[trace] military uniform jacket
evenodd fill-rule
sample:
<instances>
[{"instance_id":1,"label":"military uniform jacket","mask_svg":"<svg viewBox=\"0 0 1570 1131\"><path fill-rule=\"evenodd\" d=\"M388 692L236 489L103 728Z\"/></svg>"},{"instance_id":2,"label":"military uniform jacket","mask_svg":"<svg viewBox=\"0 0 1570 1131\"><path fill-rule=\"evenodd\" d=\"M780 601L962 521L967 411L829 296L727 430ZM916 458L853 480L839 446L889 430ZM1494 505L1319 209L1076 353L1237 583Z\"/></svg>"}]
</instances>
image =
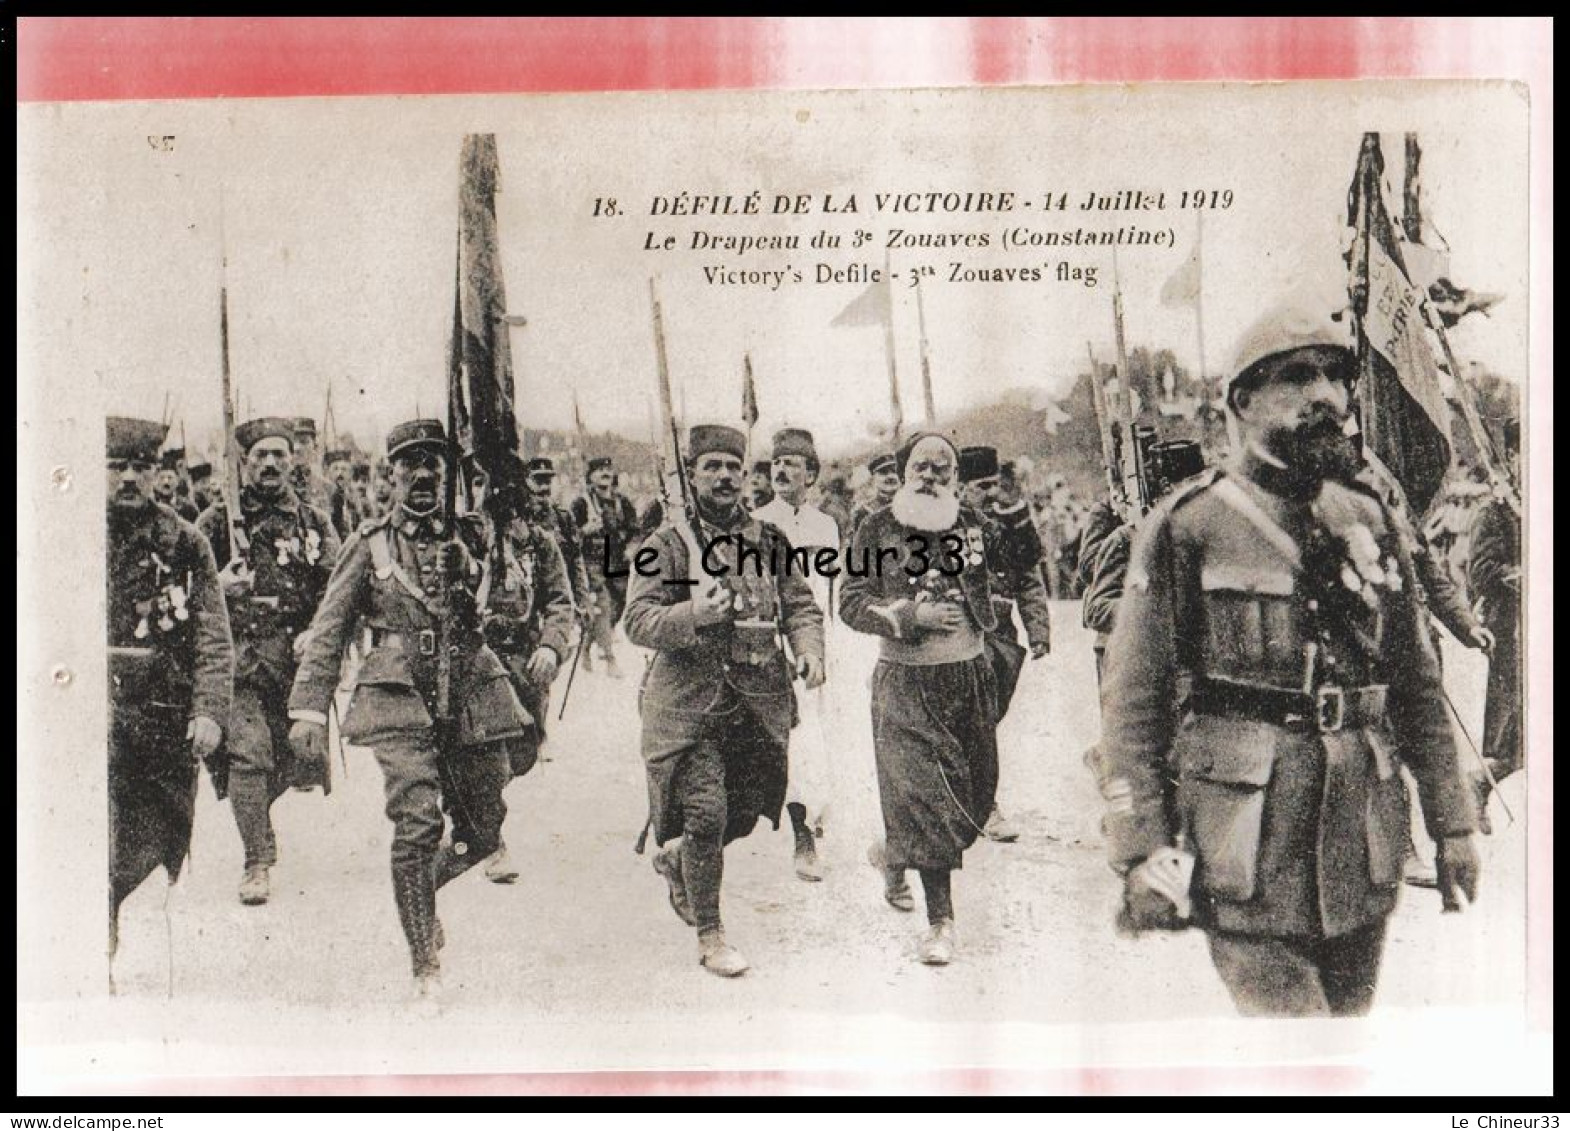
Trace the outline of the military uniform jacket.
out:
<instances>
[{"instance_id":1,"label":"military uniform jacket","mask_svg":"<svg viewBox=\"0 0 1570 1131\"><path fill-rule=\"evenodd\" d=\"M252 490L244 491L240 502L241 518L247 542L246 560L253 580L247 588L225 594L237 651L237 676L242 681L263 682L287 692L295 671L294 643L297 637L310 625L341 547L328 515L300 500L287 489L274 500ZM230 532L227 509L220 503L203 513L197 527L211 544L216 565L222 570L231 559Z\"/></svg>"},{"instance_id":2,"label":"military uniform jacket","mask_svg":"<svg viewBox=\"0 0 1570 1131\"><path fill-rule=\"evenodd\" d=\"M574 606L562 553L553 533L522 519L515 519L509 526L507 537L491 555L484 634L499 655L529 657L539 646L549 647L560 661L566 658L574 617Z\"/></svg>"},{"instance_id":3,"label":"military uniform jacket","mask_svg":"<svg viewBox=\"0 0 1570 1131\"><path fill-rule=\"evenodd\" d=\"M785 745L794 719L792 676L785 652L763 631L727 622L698 628L691 599L695 586L665 584L666 579L693 579L706 586L714 579L690 561L688 538L669 524L652 534L643 545L656 550L655 576L631 575L624 625L630 643L657 652L645 676L642 705L657 708L662 724L651 727L646 716L643 736L644 758L654 760L698 740L709 709L725 701L727 689L738 694L776 743ZM752 622L773 622L786 638L794 655L824 658L822 614L801 574L781 571L756 579L750 567L725 579L747 606L741 613ZM705 546L719 533L738 534L759 550L766 564L772 551L782 564L789 544L776 529L749 517L729 532L705 526Z\"/></svg>"},{"instance_id":4,"label":"military uniform jacket","mask_svg":"<svg viewBox=\"0 0 1570 1131\"><path fill-rule=\"evenodd\" d=\"M342 652L363 628L368 646L341 730L347 741L371 744L381 734L430 728L438 719L439 650L444 614L448 621L451 653L449 706L459 747L521 736L532 719L517 700L500 660L480 635L478 602L488 541L484 520L464 515L453 524L441 516L420 518L400 509L366 523L346 542L311 626L289 701L290 715L324 719L338 682ZM456 538L462 544L464 561L458 595L449 596L439 559L442 546Z\"/></svg>"},{"instance_id":5,"label":"military uniform jacket","mask_svg":"<svg viewBox=\"0 0 1570 1131\"><path fill-rule=\"evenodd\" d=\"M582 536L571 511L566 508L550 504L548 516L542 515L539 525L550 533L556 542L562 557L573 605L578 609L585 607L592 593L585 562L585 551Z\"/></svg>"},{"instance_id":6,"label":"military uniform jacket","mask_svg":"<svg viewBox=\"0 0 1570 1131\"><path fill-rule=\"evenodd\" d=\"M1394 908L1407 842L1408 806L1396 761L1405 761L1416 779L1428 830L1435 839L1473 831L1474 817L1441 698L1437 663L1414 591L1412 567L1378 498L1360 488L1327 482L1311 504L1264 489L1269 469L1246 457L1238 470L1199 476L1164 500L1140 526L1106 659L1101 745L1111 863L1123 871L1184 832L1195 855L1196 916L1202 924L1240 933L1311 938L1340 936L1383 917ZM1308 717L1267 719L1247 711L1192 710L1204 688L1227 687L1233 704L1271 693L1239 687L1313 691ZM1325 536L1334 531L1379 553L1378 565L1351 567ZM1332 689L1378 686L1386 690L1339 697Z\"/></svg>"},{"instance_id":7,"label":"military uniform jacket","mask_svg":"<svg viewBox=\"0 0 1570 1131\"><path fill-rule=\"evenodd\" d=\"M954 527L948 532L921 532L905 526L896 519L892 506L871 512L855 530L838 608L842 620L855 630L909 643L918 642L926 632L917 626L915 616L918 597L940 590L965 607L978 629L989 634L999 629L991 580L993 572L1016 573L999 541L1000 529L979 512L962 505ZM1027 577L1016 579L1021 592L1030 587Z\"/></svg>"},{"instance_id":8,"label":"military uniform jacket","mask_svg":"<svg viewBox=\"0 0 1570 1131\"><path fill-rule=\"evenodd\" d=\"M637 515L631 501L618 492L609 504L602 504L596 497L580 497L573 500L571 508L572 517L580 530L588 574L594 579L604 579L608 562L612 571L619 571L623 566L638 529Z\"/></svg>"},{"instance_id":9,"label":"military uniform jacket","mask_svg":"<svg viewBox=\"0 0 1570 1131\"><path fill-rule=\"evenodd\" d=\"M190 717L204 716L222 725L227 720L232 698L234 655L228 618L210 546L197 530L165 505L151 503L132 516L111 510L108 532L107 608L111 704L116 708L149 705L178 709Z\"/></svg>"},{"instance_id":10,"label":"military uniform jacket","mask_svg":"<svg viewBox=\"0 0 1570 1131\"><path fill-rule=\"evenodd\" d=\"M1123 524L1095 541L1088 549L1089 558L1081 558L1080 574L1086 580L1082 600L1082 624L1097 633L1096 649L1104 649L1116 619L1117 607L1122 597L1135 528L1130 524Z\"/></svg>"},{"instance_id":11,"label":"military uniform jacket","mask_svg":"<svg viewBox=\"0 0 1570 1131\"><path fill-rule=\"evenodd\" d=\"M1017 604L1031 644L1050 644L1050 609L1047 591L1041 573L1042 547L1028 503L1022 501L1011 509L986 512L985 516L997 529L991 539L1000 551L991 559L993 595L1003 603L998 610L999 629L1012 636L1012 611L1007 607L1009 603Z\"/></svg>"}]
</instances>

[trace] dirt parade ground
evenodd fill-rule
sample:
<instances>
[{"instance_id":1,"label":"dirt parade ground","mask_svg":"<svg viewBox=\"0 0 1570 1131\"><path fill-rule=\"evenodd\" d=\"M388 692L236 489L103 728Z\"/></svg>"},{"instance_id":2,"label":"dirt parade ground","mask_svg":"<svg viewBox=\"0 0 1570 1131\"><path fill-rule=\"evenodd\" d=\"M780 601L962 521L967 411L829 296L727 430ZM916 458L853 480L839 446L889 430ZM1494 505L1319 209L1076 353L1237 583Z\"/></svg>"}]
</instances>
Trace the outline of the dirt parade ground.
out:
<instances>
[{"instance_id":1,"label":"dirt parade ground","mask_svg":"<svg viewBox=\"0 0 1570 1131\"><path fill-rule=\"evenodd\" d=\"M547 761L509 787L505 837L523 874L515 885L495 886L476 869L442 892L444 1006L436 1018L412 1018L408 958L390 892L381 776L367 749L347 749L333 796L287 794L274 809L281 854L267 906L240 906L241 846L230 814L203 780L190 870L170 894L157 876L124 905L115 999L23 1004L18 1023L42 1036L85 1016L114 1039L119 1071L148 1076L423 1071L517 1072L582 1067L725 1067L768 1063L772 1049L789 1064L880 1063L875 1033L896 1022L916 1041L938 1024L975 1027L997 1042L1012 1023L1118 1025L1235 1016L1198 932L1130 940L1111 929L1119 885L1106 863L1099 830L1101 800L1081 759L1099 729L1092 650L1075 604L1055 603L1053 654L1028 666L1000 735L1003 809L1022 832L1017 844L978 843L954 881L960 952L950 968L924 968L913 957L923 917L890 909L865 852L879 832L866 689L876 642L832 625L832 707L824 727L840 784L820 841L827 877L815 885L794 877L789 826L761 830L727 849L722 906L729 936L754 965L740 980L718 980L699 968L694 934L674 917L649 859L632 851L647 811L644 772L637 750L637 697L643 657L622 642L623 679L580 670L563 721L552 719ZM1524 992L1525 902L1524 774L1502 789L1518 819L1512 826L1495 800L1493 837L1480 839L1484 871L1480 903L1463 915L1441 915L1437 892L1406 887L1393 924L1375 1011L1519 1006ZM1447 643L1446 674L1452 696L1474 736L1481 729L1483 659ZM90 1073L86 1049L45 1044L29 1053L43 1072ZM1008 1048L963 1049L969 1064L1008 1063Z\"/></svg>"}]
</instances>

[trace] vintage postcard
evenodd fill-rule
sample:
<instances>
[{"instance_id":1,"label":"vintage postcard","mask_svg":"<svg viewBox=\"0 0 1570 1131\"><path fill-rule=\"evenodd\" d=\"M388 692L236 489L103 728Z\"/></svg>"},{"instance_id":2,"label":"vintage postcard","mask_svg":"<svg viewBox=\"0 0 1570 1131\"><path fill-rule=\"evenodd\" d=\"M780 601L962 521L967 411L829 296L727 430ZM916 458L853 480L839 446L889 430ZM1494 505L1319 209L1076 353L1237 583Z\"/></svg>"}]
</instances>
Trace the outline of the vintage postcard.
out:
<instances>
[{"instance_id":1,"label":"vintage postcard","mask_svg":"<svg viewBox=\"0 0 1570 1131\"><path fill-rule=\"evenodd\" d=\"M1080 1070L1214 1068L1223 1090L1318 1065L1350 1089L1401 1042L1406 1086L1435 1094L1463 1084L1423 1075L1424 1049L1461 1039L1501 1057L1525 1045L1530 1007L1528 855L1552 844L1539 749L1525 741L1524 658L1550 631L1524 616L1533 483L1519 458L1531 397L1528 92L1512 83L1413 81L36 103L18 107L19 517L18 1028L23 1081L75 1092L333 1076L782 1071L781 1086L967 1088L1081 1088Z\"/></svg>"}]
</instances>

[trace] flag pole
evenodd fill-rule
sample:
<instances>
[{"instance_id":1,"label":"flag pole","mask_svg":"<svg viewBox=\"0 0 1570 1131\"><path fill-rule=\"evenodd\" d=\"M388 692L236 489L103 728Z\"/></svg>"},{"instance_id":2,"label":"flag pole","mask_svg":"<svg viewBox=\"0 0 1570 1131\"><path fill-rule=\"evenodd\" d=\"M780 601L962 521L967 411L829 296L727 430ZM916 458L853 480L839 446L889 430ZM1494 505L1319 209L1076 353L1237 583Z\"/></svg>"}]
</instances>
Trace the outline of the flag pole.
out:
<instances>
[{"instance_id":1,"label":"flag pole","mask_svg":"<svg viewBox=\"0 0 1570 1131\"><path fill-rule=\"evenodd\" d=\"M915 286L917 303L920 353L925 421L928 428L934 427L936 422L934 398L929 355L929 350L924 311L923 291L918 273Z\"/></svg>"},{"instance_id":2,"label":"flag pole","mask_svg":"<svg viewBox=\"0 0 1570 1131\"><path fill-rule=\"evenodd\" d=\"M893 446L898 447L903 429L903 413L900 400L897 375L896 348L893 324L891 257L886 250L885 255L884 284L888 289L888 301L883 312L884 345L890 388L890 401L892 421Z\"/></svg>"}]
</instances>

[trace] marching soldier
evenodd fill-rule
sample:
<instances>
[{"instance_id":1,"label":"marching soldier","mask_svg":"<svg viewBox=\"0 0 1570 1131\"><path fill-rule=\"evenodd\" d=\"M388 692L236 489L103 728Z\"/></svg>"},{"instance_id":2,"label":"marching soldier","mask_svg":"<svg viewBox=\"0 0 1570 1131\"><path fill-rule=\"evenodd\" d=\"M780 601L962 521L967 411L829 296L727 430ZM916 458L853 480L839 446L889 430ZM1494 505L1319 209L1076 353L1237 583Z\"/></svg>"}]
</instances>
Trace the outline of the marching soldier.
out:
<instances>
[{"instance_id":1,"label":"marching soldier","mask_svg":"<svg viewBox=\"0 0 1570 1131\"><path fill-rule=\"evenodd\" d=\"M354 486L353 452L340 448L328 451L325 456L329 491L330 515L340 539L347 538L369 515L364 514L360 508Z\"/></svg>"},{"instance_id":2,"label":"marching soldier","mask_svg":"<svg viewBox=\"0 0 1570 1131\"><path fill-rule=\"evenodd\" d=\"M840 548L839 526L827 513L805 500L821 468L812 434L804 429L786 428L774 434L771 461L762 466L772 468L772 500L753 511L754 517L783 533L792 549L806 552L814 561L820 550L829 549L837 560ZM792 823L795 844L794 866L797 877L810 882L822 881L823 874L816 850L815 835L821 835L825 813L836 792L826 736L826 690L804 694L800 703L800 727L791 760L786 810ZM831 607L831 579L814 569L805 577L815 601L826 616Z\"/></svg>"},{"instance_id":3,"label":"marching soldier","mask_svg":"<svg viewBox=\"0 0 1570 1131\"><path fill-rule=\"evenodd\" d=\"M997 681L999 724L1008 712L1026 656L1014 615L1016 607L1025 626L1029 657L1035 661L1050 652L1050 610L1041 571L1042 547L1027 501L1020 497L1005 507L1001 497L1001 468L996 450L988 445L963 448L959 455L959 477L966 505L980 513L996 527L995 536L1000 553L992 575L992 597L995 607L995 627L986 634L985 646ZM984 829L990 840L1012 844L1020 834L995 803Z\"/></svg>"},{"instance_id":4,"label":"marching soldier","mask_svg":"<svg viewBox=\"0 0 1570 1131\"><path fill-rule=\"evenodd\" d=\"M503 537L493 539L487 570L489 599L483 623L485 637L506 668L519 699L533 720L522 740L509 744L511 777L524 776L537 762L545 738L551 685L568 652L574 618L574 605L566 568L558 541L556 521L546 485L545 514L541 516L534 478L540 471L538 458L527 465L527 487L521 459L515 480L502 485L499 512ZM486 865L485 876L495 883L514 883L519 875L503 841Z\"/></svg>"},{"instance_id":5,"label":"marching soldier","mask_svg":"<svg viewBox=\"0 0 1570 1131\"><path fill-rule=\"evenodd\" d=\"M153 497L153 477L167 426L154 422L112 416L107 422L107 612L109 667L109 739L108 744L110 936L110 963L118 945L118 915L121 902L161 865L175 883L189 850L197 784L197 761L208 759L218 747L230 709L234 664L229 625L210 547L193 527Z\"/></svg>"},{"instance_id":6,"label":"marching soldier","mask_svg":"<svg viewBox=\"0 0 1570 1131\"><path fill-rule=\"evenodd\" d=\"M159 465L154 484L154 500L173 510L186 522L194 522L197 516L195 507L184 491L185 452L183 448L172 448L164 451L159 458Z\"/></svg>"},{"instance_id":7,"label":"marching soldier","mask_svg":"<svg viewBox=\"0 0 1570 1131\"><path fill-rule=\"evenodd\" d=\"M1496 781L1501 781L1524 767L1524 741L1522 729L1522 654L1521 643L1522 553L1520 517L1501 497L1491 497L1478 512L1471 527L1468 575L1471 592L1494 643L1489 655L1482 752ZM1487 804L1492 787L1481 773L1473 778L1482 828L1488 832ZM1505 427L1505 443L1513 469L1518 468L1519 422L1512 421Z\"/></svg>"},{"instance_id":8,"label":"marching soldier","mask_svg":"<svg viewBox=\"0 0 1570 1131\"><path fill-rule=\"evenodd\" d=\"M444 500L448 444L440 421L418 420L394 427L387 440L394 505L387 515L364 524L344 546L310 630L289 702L294 750L310 766L326 758L326 713L339 680L340 656L362 627L367 648L342 726L344 741L371 747L385 777L387 817L394 823L391 866L395 900L411 956L417 998L432 999L439 993L441 931L436 916L436 891L497 850L505 808L502 792L510 777L510 745L525 738L530 719L513 691L505 668L480 634L486 531L482 518L448 515ZM444 840L443 808L451 821L451 837Z\"/></svg>"},{"instance_id":9,"label":"marching soldier","mask_svg":"<svg viewBox=\"0 0 1570 1131\"><path fill-rule=\"evenodd\" d=\"M871 854L883 873L886 901L902 912L915 909L905 870L918 869L925 894L929 927L917 953L924 964L945 965L953 960L956 942L950 878L993 810L997 781L997 681L985 648L985 635L998 627L990 580L994 572L1011 568L995 525L961 502L954 488L959 454L949 439L935 433L917 433L900 451L902 485L889 506L868 516L856 530L839 603L840 616L852 629L880 636L880 656L872 678L872 727L886 843Z\"/></svg>"},{"instance_id":10,"label":"marching soldier","mask_svg":"<svg viewBox=\"0 0 1570 1131\"><path fill-rule=\"evenodd\" d=\"M573 501L571 511L581 533L588 574L596 592L596 610L592 623L591 642L599 647L610 676L621 678L614 652L614 629L623 614L627 600L626 560L638 527L638 519L631 501L616 489L616 475L610 457L590 459L586 475L589 494ZM592 670L590 651L586 646L581 659L586 670Z\"/></svg>"},{"instance_id":11,"label":"marching soldier","mask_svg":"<svg viewBox=\"0 0 1570 1131\"><path fill-rule=\"evenodd\" d=\"M754 512L771 503L775 496L771 483L772 465L770 460L755 460L749 478L744 504L750 512Z\"/></svg>"},{"instance_id":12,"label":"marching soldier","mask_svg":"<svg viewBox=\"0 0 1570 1131\"><path fill-rule=\"evenodd\" d=\"M747 960L726 941L719 909L724 845L751 832L761 817L777 826L787 786L787 745L795 713L790 671L779 637L784 632L808 691L821 687L824 672L822 615L801 575L783 570L740 568L740 552L746 546L766 563L787 550L784 537L741 507L745 437L735 428L701 424L690 431L687 462L695 500L694 531L681 514L644 542L657 552L657 577L634 572L625 622L631 643L656 650L641 697L642 741L650 798L650 825L658 847L653 866L666 879L675 913L697 930L701 964L713 974L732 978L748 970Z\"/></svg>"},{"instance_id":13,"label":"marching soldier","mask_svg":"<svg viewBox=\"0 0 1570 1131\"><path fill-rule=\"evenodd\" d=\"M1355 479L1355 463L1345 435L1355 358L1333 325L1284 309L1269 315L1246 333L1226 400L1243 442L1227 470L1196 476L1178 488L1140 524L1106 659L1101 748L1111 862L1126 877L1121 926L1132 931L1198 924L1207 932L1212 960L1242 1014L1255 1015L1360 1014L1371 1006L1388 920L1400 890L1408 815L1398 756L1416 777L1427 828L1439 847L1439 881L1447 909L1459 908L1456 890L1475 897L1479 866L1472 842L1474 814L1440 696L1438 667L1414 591L1413 567L1379 497Z\"/></svg>"},{"instance_id":14,"label":"marching soldier","mask_svg":"<svg viewBox=\"0 0 1570 1131\"><path fill-rule=\"evenodd\" d=\"M196 509L198 516L218 501L218 492L213 480L213 468L210 462L204 460L189 466L192 502Z\"/></svg>"},{"instance_id":15,"label":"marching soldier","mask_svg":"<svg viewBox=\"0 0 1570 1131\"><path fill-rule=\"evenodd\" d=\"M203 513L197 525L210 544L220 573L237 651L234 705L222 756L213 763L215 793L229 799L244 850L244 870L238 893L242 905L266 904L270 895L270 869L277 864L277 843L270 815L271 805L290 788L330 790L329 767L298 767L289 744L288 697L295 675L300 638L319 605L341 545L328 516L295 496L290 473L293 458L291 421L281 418L260 418L235 428L235 441L244 455L246 483L240 492L238 526L244 544L237 550L231 544L231 519L221 502Z\"/></svg>"},{"instance_id":16,"label":"marching soldier","mask_svg":"<svg viewBox=\"0 0 1570 1131\"><path fill-rule=\"evenodd\" d=\"M573 604L578 615L585 618L592 617L596 602L586 565L583 541L577 524L570 510L554 503L553 494L556 475L553 461L549 457L537 456L528 461L526 468L528 495L528 520L552 536L562 556Z\"/></svg>"},{"instance_id":17,"label":"marching soldier","mask_svg":"<svg viewBox=\"0 0 1570 1131\"><path fill-rule=\"evenodd\" d=\"M293 487L298 498L320 510L332 513L332 504L330 494L318 471L317 461L318 443L318 433L315 421L307 416L292 419L292 440L294 447L294 466L291 473Z\"/></svg>"},{"instance_id":18,"label":"marching soldier","mask_svg":"<svg viewBox=\"0 0 1570 1131\"><path fill-rule=\"evenodd\" d=\"M851 538L856 530L868 515L889 505L900 488L901 482L896 456L890 452L875 454L866 465L871 477L873 495L868 501L857 505L852 512L849 525Z\"/></svg>"}]
</instances>

